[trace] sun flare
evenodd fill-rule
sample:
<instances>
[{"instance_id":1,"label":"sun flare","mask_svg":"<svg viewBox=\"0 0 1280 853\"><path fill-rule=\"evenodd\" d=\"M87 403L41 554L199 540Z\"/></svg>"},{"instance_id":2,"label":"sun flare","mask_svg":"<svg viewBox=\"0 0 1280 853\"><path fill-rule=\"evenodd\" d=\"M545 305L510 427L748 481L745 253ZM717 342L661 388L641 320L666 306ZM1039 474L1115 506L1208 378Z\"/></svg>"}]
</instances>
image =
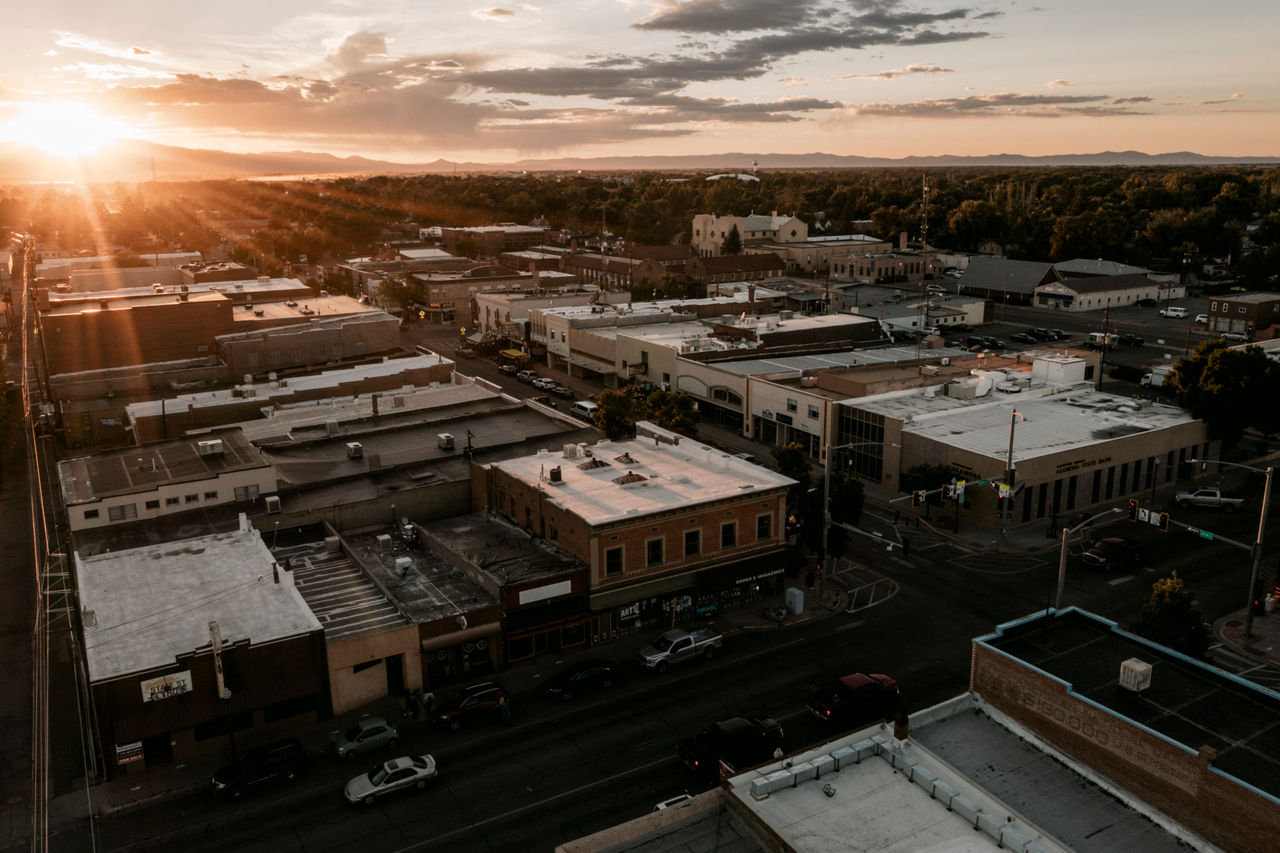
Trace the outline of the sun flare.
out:
<instances>
[{"instance_id":1,"label":"sun flare","mask_svg":"<svg viewBox=\"0 0 1280 853\"><path fill-rule=\"evenodd\" d=\"M124 128L119 122L95 109L79 102L49 102L26 104L18 114L0 126L0 139L38 149L50 155L65 158L74 158L94 153L120 136Z\"/></svg>"}]
</instances>

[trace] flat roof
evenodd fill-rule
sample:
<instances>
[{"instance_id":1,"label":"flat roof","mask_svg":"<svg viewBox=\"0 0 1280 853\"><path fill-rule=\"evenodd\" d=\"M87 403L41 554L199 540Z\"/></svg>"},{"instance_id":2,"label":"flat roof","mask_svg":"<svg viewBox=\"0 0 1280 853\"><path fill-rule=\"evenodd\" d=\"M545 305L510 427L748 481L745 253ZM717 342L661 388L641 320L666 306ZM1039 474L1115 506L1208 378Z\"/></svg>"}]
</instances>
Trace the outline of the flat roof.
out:
<instances>
[{"instance_id":1,"label":"flat roof","mask_svg":"<svg viewBox=\"0 0 1280 853\"><path fill-rule=\"evenodd\" d=\"M532 536L499 516L491 516L486 511L424 523L422 527L429 537L448 543L450 548L468 562L473 569L492 578L495 588L563 575L568 572L586 568L581 560L546 539Z\"/></svg>"},{"instance_id":2,"label":"flat roof","mask_svg":"<svg viewBox=\"0 0 1280 853\"><path fill-rule=\"evenodd\" d=\"M1095 704L1130 725L1181 745L1193 754L1207 744L1218 751L1210 766L1275 798L1280 798L1280 694L1217 668L1189 658L1121 630L1116 623L1074 608L1000 626L995 633L974 640L1067 684L1073 694ZM1152 665L1151 685L1139 694L1119 687L1120 664L1133 657Z\"/></svg>"},{"instance_id":3,"label":"flat roof","mask_svg":"<svg viewBox=\"0 0 1280 853\"><path fill-rule=\"evenodd\" d=\"M265 467L268 463L239 429L228 429L214 433L101 452L94 455L61 460L58 464L59 478L64 502L69 506L95 501L111 495L128 494L165 485L207 479L231 472ZM221 453L201 454L201 442L221 441Z\"/></svg>"},{"instance_id":4,"label":"flat roof","mask_svg":"<svg viewBox=\"0 0 1280 853\"><path fill-rule=\"evenodd\" d=\"M386 529L366 531L344 537L352 552L366 572L376 577L377 587L398 604L398 609L417 624L424 624L494 606L498 601L440 554L425 546L410 548L401 543L395 531L389 525ZM396 569L397 559L409 559L410 569L402 575ZM379 536L390 534L393 547L383 548L379 541Z\"/></svg>"},{"instance_id":5,"label":"flat roof","mask_svg":"<svg viewBox=\"0 0 1280 853\"><path fill-rule=\"evenodd\" d=\"M971 399L946 396L937 386L871 396L847 401L852 407L905 421L903 433L920 436L951 447L971 451L999 461L1002 469L1008 453L1011 413L1015 408L1025 419L1017 421L1013 457L1014 462L1048 456L1093 445L1099 442L1195 422L1196 418L1178 407L1096 391L1084 384L1064 392L1063 386L1034 384L1016 395L993 392ZM992 376L993 383L1001 381L1000 376ZM984 371L988 374L998 374L1002 371Z\"/></svg>"},{"instance_id":6,"label":"flat roof","mask_svg":"<svg viewBox=\"0 0 1280 853\"><path fill-rule=\"evenodd\" d=\"M836 370L865 365L889 365L948 357L954 359L972 357L968 351L956 348L942 348L919 351L914 347L892 346L809 355L754 357L710 362L706 364L719 370L744 376L778 374L791 374L798 377L806 371L823 370Z\"/></svg>"},{"instance_id":7,"label":"flat roof","mask_svg":"<svg viewBox=\"0 0 1280 853\"><path fill-rule=\"evenodd\" d=\"M166 285L158 292L151 284L107 291L56 293L49 293L51 307L77 303L96 304L103 302L129 303L134 301L149 302L171 302L184 293L190 298L203 294L223 294L229 296L253 297L266 301L288 298L301 292L311 292L299 279L278 277L274 278L261 277L252 279L192 283L183 285Z\"/></svg>"},{"instance_id":8,"label":"flat roof","mask_svg":"<svg viewBox=\"0 0 1280 853\"><path fill-rule=\"evenodd\" d=\"M84 633L90 680L106 680L171 665L177 656L209 645L209 622L217 621L225 644L248 640L256 645L311 633L322 628L285 571L274 581L271 552L242 514L238 530L89 556L75 555L81 602L86 614Z\"/></svg>"},{"instance_id":9,"label":"flat roof","mask_svg":"<svg viewBox=\"0 0 1280 853\"><path fill-rule=\"evenodd\" d=\"M379 307L361 302L348 296L338 295L325 297L298 297L283 301L258 302L237 306L233 314L233 322L239 325L258 324L272 320L305 318L310 319L323 319L341 316L366 315L376 314L391 317Z\"/></svg>"},{"instance_id":10,"label":"flat roof","mask_svg":"<svg viewBox=\"0 0 1280 853\"><path fill-rule=\"evenodd\" d=\"M548 500L581 517L588 524L599 525L691 505L789 487L796 482L777 472L642 421L637 424L637 438L624 441L601 441L584 449L592 456L566 457L561 447L491 464L492 466L527 484L545 491ZM552 480L551 469L558 469L560 480Z\"/></svg>"}]
</instances>

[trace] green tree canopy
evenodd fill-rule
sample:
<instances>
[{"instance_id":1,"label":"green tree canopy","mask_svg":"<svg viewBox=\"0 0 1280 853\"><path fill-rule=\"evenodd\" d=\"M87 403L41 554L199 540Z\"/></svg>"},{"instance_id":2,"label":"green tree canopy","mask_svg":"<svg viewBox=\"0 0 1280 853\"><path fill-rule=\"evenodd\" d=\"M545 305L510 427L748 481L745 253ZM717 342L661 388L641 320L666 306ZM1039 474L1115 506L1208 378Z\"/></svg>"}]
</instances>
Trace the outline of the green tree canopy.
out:
<instances>
[{"instance_id":1,"label":"green tree canopy","mask_svg":"<svg viewBox=\"0 0 1280 853\"><path fill-rule=\"evenodd\" d=\"M1174 571L1170 577L1158 579L1144 599L1139 620L1135 627L1136 633L1152 641L1193 657L1202 657L1208 649L1209 637L1201 614L1194 602L1195 592L1187 587Z\"/></svg>"},{"instance_id":2,"label":"green tree canopy","mask_svg":"<svg viewBox=\"0 0 1280 853\"><path fill-rule=\"evenodd\" d=\"M643 408L646 418L658 426L685 436L692 437L697 436L697 426L699 415L696 403L693 398L684 393L668 391L655 391L644 400Z\"/></svg>"},{"instance_id":3,"label":"green tree canopy","mask_svg":"<svg viewBox=\"0 0 1280 853\"><path fill-rule=\"evenodd\" d=\"M619 440L633 436L635 432L635 400L630 394L606 388L600 395L597 402L598 408L594 416L594 421L603 438L610 440Z\"/></svg>"},{"instance_id":4,"label":"green tree canopy","mask_svg":"<svg viewBox=\"0 0 1280 853\"><path fill-rule=\"evenodd\" d=\"M721 246L721 253L724 255L736 255L741 254L743 246L740 231L735 223L724 239Z\"/></svg>"},{"instance_id":5,"label":"green tree canopy","mask_svg":"<svg viewBox=\"0 0 1280 853\"><path fill-rule=\"evenodd\" d=\"M796 441L785 445L776 445L770 450L775 462L775 469L780 473L797 481L788 494L787 504L790 511L794 513L800 506L802 498L809 490L812 479L811 461L803 446Z\"/></svg>"},{"instance_id":6,"label":"green tree canopy","mask_svg":"<svg viewBox=\"0 0 1280 853\"><path fill-rule=\"evenodd\" d=\"M1280 371L1259 347L1232 349L1221 339L1201 342L1191 355L1178 361L1165 379L1177 396L1179 404L1206 422L1210 438L1232 443L1237 442L1246 428L1253 427L1268 435L1280 429L1280 417L1274 404L1280 393Z\"/></svg>"}]
</instances>

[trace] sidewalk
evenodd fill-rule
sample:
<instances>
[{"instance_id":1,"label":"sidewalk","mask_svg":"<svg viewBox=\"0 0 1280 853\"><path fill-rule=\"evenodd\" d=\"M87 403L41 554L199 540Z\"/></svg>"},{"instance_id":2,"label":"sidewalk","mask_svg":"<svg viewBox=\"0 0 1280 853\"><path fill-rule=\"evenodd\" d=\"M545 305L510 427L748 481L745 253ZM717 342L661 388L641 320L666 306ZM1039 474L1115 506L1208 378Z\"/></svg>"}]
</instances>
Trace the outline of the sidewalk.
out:
<instances>
[{"instance_id":1,"label":"sidewalk","mask_svg":"<svg viewBox=\"0 0 1280 853\"><path fill-rule=\"evenodd\" d=\"M208 792L213 773L227 763L227 756L223 752L152 768L54 798L49 807L50 838L73 829L92 814L103 817L119 815L195 793ZM785 630L841 613L849 604L843 590L829 589L819 596L816 589L805 589L804 612L793 614L773 613L780 601L770 599L759 600L712 614L706 621L727 636L746 631ZM604 657L626 664L663 629L656 627L595 647L561 655L545 653L532 665L518 665L493 675L513 695L515 707L535 694L548 677L579 659ZM314 760L323 760L321 753L329 746L331 733L343 730L365 716L379 716L411 729L428 727L430 723L406 721L401 698L388 696L346 714L320 720L288 733L300 740ZM443 700L463 685L442 689L436 699ZM802 579L788 585L803 586Z\"/></svg>"},{"instance_id":2,"label":"sidewalk","mask_svg":"<svg viewBox=\"0 0 1280 853\"><path fill-rule=\"evenodd\" d=\"M1246 637L1244 633L1245 610L1240 610L1219 618L1213 625L1213 633L1219 640L1240 652L1253 656L1263 663L1280 667L1280 611L1262 615L1255 615L1252 624L1252 637Z\"/></svg>"}]
</instances>

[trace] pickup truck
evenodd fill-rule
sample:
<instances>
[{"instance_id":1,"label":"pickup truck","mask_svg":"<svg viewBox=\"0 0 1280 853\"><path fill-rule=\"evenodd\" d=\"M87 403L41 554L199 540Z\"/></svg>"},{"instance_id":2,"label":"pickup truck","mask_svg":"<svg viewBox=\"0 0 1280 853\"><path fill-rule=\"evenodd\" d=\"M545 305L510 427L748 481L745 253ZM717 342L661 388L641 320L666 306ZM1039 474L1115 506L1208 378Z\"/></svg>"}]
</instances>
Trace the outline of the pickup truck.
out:
<instances>
[{"instance_id":1,"label":"pickup truck","mask_svg":"<svg viewBox=\"0 0 1280 853\"><path fill-rule=\"evenodd\" d=\"M660 673L665 672L669 665L700 657L706 659L711 659L722 646L722 637L720 633L710 628L702 628L691 633L677 629L669 630L658 637L648 646L639 651L640 660L647 670L655 670Z\"/></svg>"},{"instance_id":2,"label":"pickup truck","mask_svg":"<svg viewBox=\"0 0 1280 853\"><path fill-rule=\"evenodd\" d=\"M713 724L695 736L681 741L677 746L677 753L691 771L701 776L712 777L718 775L721 763L725 764L730 772L735 772L769 761L783 745L783 728L774 718L733 717Z\"/></svg>"},{"instance_id":3,"label":"pickup truck","mask_svg":"<svg viewBox=\"0 0 1280 853\"><path fill-rule=\"evenodd\" d=\"M1220 508L1232 512L1243 504L1244 499L1224 496L1218 488L1202 488L1192 492L1178 492L1175 496L1175 501L1179 507L1185 508L1191 506Z\"/></svg>"}]
</instances>

